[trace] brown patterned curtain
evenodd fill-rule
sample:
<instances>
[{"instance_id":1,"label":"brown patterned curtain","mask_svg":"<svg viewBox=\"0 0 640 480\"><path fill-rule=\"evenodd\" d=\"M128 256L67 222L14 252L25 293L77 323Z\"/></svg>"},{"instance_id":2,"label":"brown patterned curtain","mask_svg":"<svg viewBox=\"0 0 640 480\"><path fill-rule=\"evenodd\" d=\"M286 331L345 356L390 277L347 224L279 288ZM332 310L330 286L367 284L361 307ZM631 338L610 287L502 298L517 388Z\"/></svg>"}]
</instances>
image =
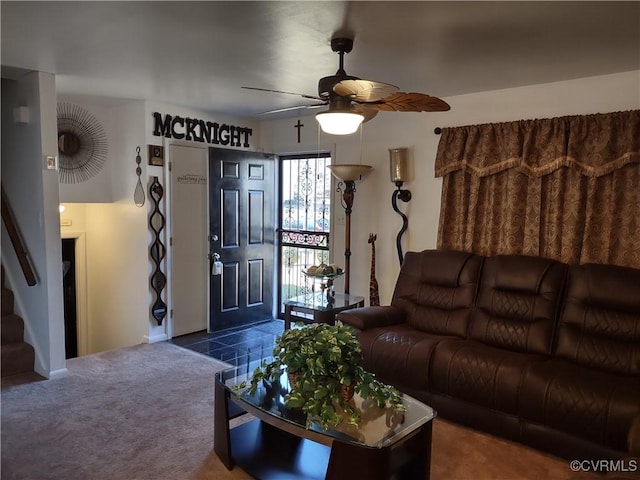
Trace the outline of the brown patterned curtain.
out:
<instances>
[{"instance_id":1,"label":"brown patterned curtain","mask_svg":"<svg viewBox=\"0 0 640 480\"><path fill-rule=\"evenodd\" d=\"M485 255L508 254L527 254L557 259L567 263L609 263L640 268L640 110L470 126L443 129L436 158L435 174L443 177L442 202L438 238L438 248L461 250Z\"/></svg>"}]
</instances>

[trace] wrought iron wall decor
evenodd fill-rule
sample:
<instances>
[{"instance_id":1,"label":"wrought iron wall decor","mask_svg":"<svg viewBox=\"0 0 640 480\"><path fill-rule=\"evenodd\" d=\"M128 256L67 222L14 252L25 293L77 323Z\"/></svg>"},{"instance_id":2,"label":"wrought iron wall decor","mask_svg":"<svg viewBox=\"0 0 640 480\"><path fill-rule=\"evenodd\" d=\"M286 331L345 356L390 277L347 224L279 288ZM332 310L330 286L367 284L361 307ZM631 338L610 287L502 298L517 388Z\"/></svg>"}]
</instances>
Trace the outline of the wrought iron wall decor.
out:
<instances>
[{"instance_id":1,"label":"wrought iron wall decor","mask_svg":"<svg viewBox=\"0 0 640 480\"><path fill-rule=\"evenodd\" d=\"M407 148L395 148L389 149L390 159L390 180L395 183L397 188L392 195L392 204L393 210L401 216L403 222L402 227L398 233L396 239L396 244L399 262L401 266L403 262L403 256L401 240L403 235L408 227L408 218L403 212L399 210L397 203L398 199L406 203L411 200L411 191L402 188L403 184L407 179L408 175L408 165Z\"/></svg>"},{"instance_id":2,"label":"wrought iron wall decor","mask_svg":"<svg viewBox=\"0 0 640 480\"><path fill-rule=\"evenodd\" d=\"M167 307L162 298L162 292L166 285L166 277L161 269L161 264L166 252L165 247L161 240L161 233L165 225L165 218L160 209L160 203L163 197L164 191L156 176L155 175L149 189L149 196L154 204L149 219L149 226L153 233L153 240L150 249L150 255L154 265L150 280L151 286L155 293L155 300L152 306L151 311L152 315L160 326L167 313Z\"/></svg>"},{"instance_id":3,"label":"wrought iron wall decor","mask_svg":"<svg viewBox=\"0 0 640 480\"><path fill-rule=\"evenodd\" d=\"M141 207L145 204L145 194L144 189L142 185L140 175L141 177L142 170L140 166L141 162L140 149L139 145L136 149L136 156L135 160L137 165L136 170L136 174L138 178L136 186L134 192L134 202L136 206Z\"/></svg>"},{"instance_id":4,"label":"wrought iron wall decor","mask_svg":"<svg viewBox=\"0 0 640 480\"><path fill-rule=\"evenodd\" d=\"M80 183L88 180L101 170L107 158L107 138L102 126L92 114L80 106L71 103L59 102L57 106L58 140L59 166L59 174L61 183L67 184Z\"/></svg>"}]
</instances>

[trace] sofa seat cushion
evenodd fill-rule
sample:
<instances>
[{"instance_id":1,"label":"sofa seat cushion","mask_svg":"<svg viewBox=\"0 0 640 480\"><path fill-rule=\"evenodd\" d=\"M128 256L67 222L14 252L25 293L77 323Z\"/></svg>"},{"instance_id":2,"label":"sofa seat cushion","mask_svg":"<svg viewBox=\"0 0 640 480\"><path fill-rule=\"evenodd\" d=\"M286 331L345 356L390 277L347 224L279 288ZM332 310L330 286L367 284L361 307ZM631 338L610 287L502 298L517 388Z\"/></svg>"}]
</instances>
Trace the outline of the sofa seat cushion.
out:
<instances>
[{"instance_id":1,"label":"sofa seat cushion","mask_svg":"<svg viewBox=\"0 0 640 480\"><path fill-rule=\"evenodd\" d=\"M406 324L401 324L380 328L376 328L363 331L357 336L363 350L363 364L365 369L373 373L383 381L394 384L400 388L404 386L427 391L429 364L433 349L437 343L449 337L436 336L417 330Z\"/></svg>"},{"instance_id":2,"label":"sofa seat cushion","mask_svg":"<svg viewBox=\"0 0 640 480\"><path fill-rule=\"evenodd\" d=\"M494 347L470 340L449 339L438 344L434 351L429 375L431 391L463 400L477 405L517 415L520 387L525 370L531 362L544 361L547 357L540 355L520 353Z\"/></svg>"},{"instance_id":3,"label":"sofa seat cushion","mask_svg":"<svg viewBox=\"0 0 640 480\"><path fill-rule=\"evenodd\" d=\"M550 427L620 451L628 451L628 438L633 419L640 414L640 381L634 377L613 374L585 367L560 359L553 359L548 361L530 365L525 375L520 396L520 415L526 420Z\"/></svg>"}]
</instances>

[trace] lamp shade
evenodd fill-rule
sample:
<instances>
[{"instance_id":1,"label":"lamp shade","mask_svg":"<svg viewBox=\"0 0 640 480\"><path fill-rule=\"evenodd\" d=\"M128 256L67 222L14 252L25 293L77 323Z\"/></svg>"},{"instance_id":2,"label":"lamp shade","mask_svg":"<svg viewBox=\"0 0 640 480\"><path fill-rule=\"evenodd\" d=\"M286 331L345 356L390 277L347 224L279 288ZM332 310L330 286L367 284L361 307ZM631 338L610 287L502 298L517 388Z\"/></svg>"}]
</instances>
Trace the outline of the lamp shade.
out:
<instances>
[{"instance_id":1,"label":"lamp shade","mask_svg":"<svg viewBox=\"0 0 640 480\"><path fill-rule=\"evenodd\" d=\"M372 167L368 165L356 164L335 164L333 165L329 165L327 166L335 177L344 182L351 181L355 181L370 171Z\"/></svg>"},{"instance_id":2,"label":"lamp shade","mask_svg":"<svg viewBox=\"0 0 640 480\"><path fill-rule=\"evenodd\" d=\"M344 135L351 134L357 131L358 128L364 119L363 115L354 112L344 111L327 111L316 114L316 119L325 133L337 135Z\"/></svg>"},{"instance_id":3,"label":"lamp shade","mask_svg":"<svg viewBox=\"0 0 640 480\"><path fill-rule=\"evenodd\" d=\"M393 148L389 149L390 163L390 180L393 182L406 182L408 179L408 148Z\"/></svg>"}]
</instances>

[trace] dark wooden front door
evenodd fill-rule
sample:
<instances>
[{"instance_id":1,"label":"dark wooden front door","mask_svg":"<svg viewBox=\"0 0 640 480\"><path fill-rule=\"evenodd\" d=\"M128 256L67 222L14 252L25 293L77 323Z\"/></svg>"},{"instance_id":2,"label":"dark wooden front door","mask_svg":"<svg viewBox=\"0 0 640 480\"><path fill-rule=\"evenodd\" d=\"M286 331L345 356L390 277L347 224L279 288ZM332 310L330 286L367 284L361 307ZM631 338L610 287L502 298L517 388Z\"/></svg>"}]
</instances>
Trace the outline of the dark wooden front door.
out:
<instances>
[{"instance_id":1,"label":"dark wooden front door","mask_svg":"<svg viewBox=\"0 0 640 480\"><path fill-rule=\"evenodd\" d=\"M209 164L211 184L209 199L210 255L218 254L222 265L221 275L211 275L210 288L210 331L216 331L236 326L245 325L273 318L273 285L275 218L275 157L269 154L213 148L209 148Z\"/></svg>"}]
</instances>

